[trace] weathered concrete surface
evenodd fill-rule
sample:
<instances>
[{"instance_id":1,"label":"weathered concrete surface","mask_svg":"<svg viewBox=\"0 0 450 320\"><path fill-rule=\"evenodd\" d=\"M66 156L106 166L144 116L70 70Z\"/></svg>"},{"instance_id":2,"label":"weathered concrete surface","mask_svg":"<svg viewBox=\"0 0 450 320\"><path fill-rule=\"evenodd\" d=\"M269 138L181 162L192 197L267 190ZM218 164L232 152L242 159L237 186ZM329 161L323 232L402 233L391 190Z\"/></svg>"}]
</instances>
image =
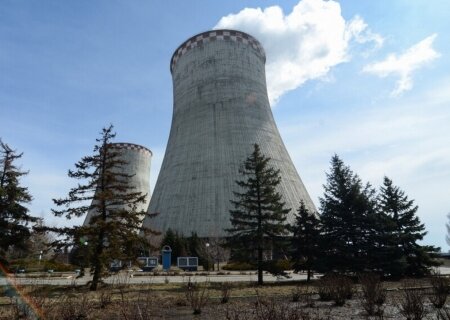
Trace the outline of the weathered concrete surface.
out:
<instances>
[{"instance_id":1,"label":"weathered concrete surface","mask_svg":"<svg viewBox=\"0 0 450 320\"><path fill-rule=\"evenodd\" d=\"M150 171L152 152L148 149L139 145L128 143L113 143L111 147L120 152L119 159L127 162L121 168L120 173L133 176L129 180L129 186L133 188L131 192L140 192L147 195L145 203L139 204L137 206L137 211L147 211L149 204L151 195L150 184ZM96 214L96 210L90 210L85 218L84 225L88 224L92 216Z\"/></svg>"},{"instance_id":2,"label":"weathered concrete surface","mask_svg":"<svg viewBox=\"0 0 450 320\"><path fill-rule=\"evenodd\" d=\"M165 283L167 280L172 283L185 283L190 281L197 282L253 282L257 281L257 276L255 271L246 271L244 275L236 271L226 275L217 275L213 272L206 276L202 276L203 272L193 273L195 275L165 276L164 275L154 276L149 274L136 272L127 274L123 271L117 275L104 278L105 283L117 284L117 283L140 284L158 284ZM13 284L42 286L40 285L83 285L92 280L92 276L87 271L84 277L76 279L76 274L67 274L63 277L55 278L51 277L45 278L27 278L26 275L22 276L0 277L0 287ZM279 278L270 274L264 274L264 282L284 282L306 280L306 274L289 272L291 279ZM437 270L443 275L450 275L450 268L446 267L438 267ZM318 279L323 275L315 273L313 278Z\"/></svg>"},{"instance_id":3,"label":"weathered concrete surface","mask_svg":"<svg viewBox=\"0 0 450 320\"><path fill-rule=\"evenodd\" d=\"M265 75L265 59L264 52L255 39L244 33L240 40L233 36L212 37L210 33L204 33L185 42L175 54L171 64L174 92L174 106L171 130L165 155L149 208L149 212L158 212L159 216L144 221L144 225L164 231L171 228L188 236L193 230L201 237L225 236L224 228L230 227L230 216L229 211L232 207L230 202L237 187L235 180L242 179L238 171L239 167L252 151L254 142L259 144L263 154L271 158L271 165L280 170L282 181L278 189L288 207L293 209L287 220L292 221L294 212L302 199L311 210L315 208L287 152L274 121L267 95Z\"/></svg>"},{"instance_id":4,"label":"weathered concrete surface","mask_svg":"<svg viewBox=\"0 0 450 320\"><path fill-rule=\"evenodd\" d=\"M257 275L255 271L246 271L244 275L239 272L234 272L228 275L217 275L213 273L206 275L202 272L196 273L190 273L189 275L169 276L160 275L156 276L145 273L137 272L122 272L117 275L110 276L103 279L104 282L110 284L162 284L167 282L174 283L201 282L253 282L257 281ZM20 277L0 278L0 287L13 284L38 286L47 285L67 286L68 285L84 285L93 279L87 270L84 277L80 278L76 278L76 274L72 273L60 278L53 277L33 278ZM274 276L270 274L264 274L264 282L284 282L306 280L306 274L302 274L290 273L291 278L282 278ZM318 278L321 275L315 274L313 277Z\"/></svg>"}]
</instances>

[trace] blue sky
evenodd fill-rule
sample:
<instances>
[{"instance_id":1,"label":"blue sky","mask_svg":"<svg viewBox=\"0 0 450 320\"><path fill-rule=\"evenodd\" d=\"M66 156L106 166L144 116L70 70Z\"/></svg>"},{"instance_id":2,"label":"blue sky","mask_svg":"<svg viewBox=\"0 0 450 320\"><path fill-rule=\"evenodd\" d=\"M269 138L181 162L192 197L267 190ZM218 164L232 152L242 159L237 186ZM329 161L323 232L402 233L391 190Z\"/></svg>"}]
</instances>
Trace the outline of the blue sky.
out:
<instances>
[{"instance_id":1,"label":"blue sky","mask_svg":"<svg viewBox=\"0 0 450 320\"><path fill-rule=\"evenodd\" d=\"M332 155L336 152L362 179L378 187L384 175L388 176L419 204L418 214L428 230L425 242L449 249L445 241L447 215L450 211L450 80L449 1L410 1L390 0L332 1L312 0L290 1L70 1L23 1L3 0L0 5L0 138L24 154L21 165L30 172L23 182L35 197L30 209L36 215L43 215L51 225L65 223L51 216L52 198L64 196L74 183L65 174L83 156L90 153L101 128L114 123L118 141L141 144L153 150L151 185L155 184L169 134L172 111L172 86L169 64L172 53L185 40L194 34L218 27L234 28L250 33L261 41L267 52L267 80L275 118L289 152L308 190L317 206Z\"/></svg>"}]
</instances>

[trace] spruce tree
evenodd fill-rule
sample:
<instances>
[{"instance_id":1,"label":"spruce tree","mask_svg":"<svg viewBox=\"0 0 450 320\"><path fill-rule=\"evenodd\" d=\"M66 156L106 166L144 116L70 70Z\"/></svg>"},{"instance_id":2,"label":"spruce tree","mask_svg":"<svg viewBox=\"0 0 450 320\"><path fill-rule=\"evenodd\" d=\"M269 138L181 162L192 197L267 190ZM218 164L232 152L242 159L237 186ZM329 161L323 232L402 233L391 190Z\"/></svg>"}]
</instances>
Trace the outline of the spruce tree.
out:
<instances>
[{"instance_id":1,"label":"spruce tree","mask_svg":"<svg viewBox=\"0 0 450 320\"><path fill-rule=\"evenodd\" d=\"M142 229L142 222L147 213L143 211L137 211L137 205L145 202L147 195L137 191L128 183L132 176L125 173L121 168L127 163L120 158L120 151L114 148L111 143L115 136L112 125L103 129L100 138L96 139L97 143L94 148L92 155L84 157L75 164L75 170L69 170L68 176L83 181L70 190L67 197L53 200L56 205L62 209L52 210L55 216L64 216L68 219L75 217L81 217L89 212L93 212L88 225L62 228L47 228L67 237L61 241L71 240L78 246L88 245L85 251L91 253L87 258L91 266L91 272L93 276L90 289L95 291L105 271L113 260L125 260L134 258L135 249L141 247L153 248L147 239L148 235L158 233L149 229Z\"/></svg>"},{"instance_id":2,"label":"spruce tree","mask_svg":"<svg viewBox=\"0 0 450 320\"><path fill-rule=\"evenodd\" d=\"M392 236L393 223L392 219L384 213L378 208L376 212L372 217L370 224L373 227L372 244L369 248L368 253L368 271L376 272L383 276L397 274L401 274L405 267L405 262L402 258L402 256L397 254L397 250L398 246L395 240Z\"/></svg>"},{"instance_id":3,"label":"spruce tree","mask_svg":"<svg viewBox=\"0 0 450 320\"><path fill-rule=\"evenodd\" d=\"M228 244L234 252L238 254L241 260L252 263L256 262L258 273L258 284L263 284L263 251L276 250L279 246L279 238L287 234L286 217L290 210L286 208L280 194L276 191L276 187L280 184L281 180L279 172L269 165L270 158L264 156L261 152L259 146L255 144L252 153L244 162L239 171L244 179L236 181L238 187L238 191L234 192L235 200L231 200L234 209L230 210L232 227L225 230L229 233Z\"/></svg>"},{"instance_id":4,"label":"spruce tree","mask_svg":"<svg viewBox=\"0 0 450 320\"><path fill-rule=\"evenodd\" d=\"M388 177L384 177L383 185L380 189L380 193L378 199L381 212L385 214L390 220L390 238L391 266L388 271L393 276L422 276L430 272L430 267L439 265L433 258L433 252L437 252L439 249L432 246L422 246L416 242L423 240L426 233L424 224L421 223L417 214L418 206L414 205L414 200L409 200L403 191L398 187L393 185L393 182Z\"/></svg>"},{"instance_id":5,"label":"spruce tree","mask_svg":"<svg viewBox=\"0 0 450 320\"><path fill-rule=\"evenodd\" d=\"M164 235L163 239L162 240L161 245L164 246L168 245L171 249L172 250L171 254L172 258L172 264L176 263L178 257L187 255L187 246L186 239L177 232L172 230L173 229L169 228Z\"/></svg>"},{"instance_id":6,"label":"spruce tree","mask_svg":"<svg viewBox=\"0 0 450 320\"><path fill-rule=\"evenodd\" d=\"M312 271L315 267L317 258L320 253L319 248L320 233L321 233L320 221L314 212L310 212L306 207L303 201L301 201L295 217L295 222L290 228L292 235L291 242L292 252L291 256L294 263L293 267L295 272L299 272L301 270L307 270L307 282L310 281Z\"/></svg>"},{"instance_id":7,"label":"spruce tree","mask_svg":"<svg viewBox=\"0 0 450 320\"><path fill-rule=\"evenodd\" d=\"M205 270L210 270L210 268L213 264L211 257L209 253L209 249L207 246L207 242L209 246L208 239L200 239L196 232L191 232L191 235L185 239L187 253L189 256L198 257L198 261L199 265L203 266Z\"/></svg>"},{"instance_id":8,"label":"spruce tree","mask_svg":"<svg viewBox=\"0 0 450 320\"><path fill-rule=\"evenodd\" d=\"M28 246L27 251L35 254L42 252L42 259L48 259L52 256L52 252L50 244L56 240L53 234L49 232L42 233L37 231L45 227L44 218L37 218L32 228L30 236L27 246Z\"/></svg>"},{"instance_id":9,"label":"spruce tree","mask_svg":"<svg viewBox=\"0 0 450 320\"><path fill-rule=\"evenodd\" d=\"M25 206L30 203L32 199L27 187L22 186L19 179L29 172L20 170L16 163L24 154L18 153L0 140L0 263L7 264L6 253L10 247L14 246L16 248L25 249L27 241L30 236L30 229L28 226L29 223L37 221L37 219L29 214L29 209Z\"/></svg>"},{"instance_id":10,"label":"spruce tree","mask_svg":"<svg viewBox=\"0 0 450 320\"><path fill-rule=\"evenodd\" d=\"M320 269L325 272L330 271L337 271L343 273L361 272L370 268L370 256L374 248L374 238L377 232L373 223L376 211L375 191L369 184L363 185L359 177L349 169L337 155L333 155L331 162L331 169L327 176L327 182L324 186L324 196L320 200L321 219L323 233L321 243Z\"/></svg>"}]
</instances>

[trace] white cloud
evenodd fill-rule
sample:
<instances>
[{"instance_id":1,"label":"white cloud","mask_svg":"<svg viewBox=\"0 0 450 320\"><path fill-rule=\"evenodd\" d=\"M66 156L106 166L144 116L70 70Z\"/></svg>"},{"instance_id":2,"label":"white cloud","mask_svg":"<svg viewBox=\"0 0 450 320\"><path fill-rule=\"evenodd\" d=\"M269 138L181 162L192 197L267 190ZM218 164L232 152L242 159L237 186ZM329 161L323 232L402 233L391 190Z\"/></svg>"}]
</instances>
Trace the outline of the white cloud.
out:
<instances>
[{"instance_id":1,"label":"white cloud","mask_svg":"<svg viewBox=\"0 0 450 320\"><path fill-rule=\"evenodd\" d=\"M245 8L238 13L222 17L214 29L225 28L242 30L256 37L264 46L267 56L266 74L269 99L273 105L283 94L300 86L307 80L325 77L331 68L350 59L349 50L350 40L361 44L374 42L376 47L381 46L383 39L379 34L372 33L361 17L357 16L347 22L342 18L340 4L334 1L312 0L300 0L290 14L284 14L282 9L278 6L274 6L263 9L259 8Z\"/></svg>"},{"instance_id":2,"label":"white cloud","mask_svg":"<svg viewBox=\"0 0 450 320\"><path fill-rule=\"evenodd\" d=\"M371 42L375 42L375 48L380 48L384 42L384 38L380 35L371 31L368 26L360 16L356 15L355 17L350 20L347 24L346 32L346 36L350 41L352 38L358 43L363 44Z\"/></svg>"},{"instance_id":3,"label":"white cloud","mask_svg":"<svg viewBox=\"0 0 450 320\"><path fill-rule=\"evenodd\" d=\"M395 88L392 92L392 96L397 96L406 91L410 90L413 85L412 73L440 56L440 54L433 49L432 45L437 35L433 34L406 50L403 54L397 55L393 53L388 55L386 59L382 61L370 64L364 67L363 71L365 72L374 74L380 77L385 77L391 75L397 75L399 79L396 84Z\"/></svg>"}]
</instances>

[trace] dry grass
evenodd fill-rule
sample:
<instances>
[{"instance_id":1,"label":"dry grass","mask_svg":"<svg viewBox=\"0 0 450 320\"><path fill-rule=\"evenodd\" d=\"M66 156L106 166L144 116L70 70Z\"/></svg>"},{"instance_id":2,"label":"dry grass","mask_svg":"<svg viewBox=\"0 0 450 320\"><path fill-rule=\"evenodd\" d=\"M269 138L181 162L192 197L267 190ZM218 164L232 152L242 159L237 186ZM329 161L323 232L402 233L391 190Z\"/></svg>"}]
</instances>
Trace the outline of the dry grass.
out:
<instances>
[{"instance_id":1,"label":"dry grass","mask_svg":"<svg viewBox=\"0 0 450 320\"><path fill-rule=\"evenodd\" d=\"M334 302L320 301L315 286L308 286L304 283L294 283L272 284L259 287L243 283L226 283L229 299L227 304L221 303L224 293L224 286L219 283L206 283L208 299L202 307L201 315L194 315L190 305L186 298L186 292L185 285L172 283L166 284L136 285L130 285L123 281L119 281L113 285L103 285L98 292L89 292L88 287L82 286L73 287L39 286L24 286L20 289L23 295L33 299L41 312L47 320L62 319L77 319L82 320L101 319L122 319L137 320L160 319L173 319L186 320L191 319L204 320L208 319L221 320L231 319L235 320L246 319L254 319L251 315L257 312L264 315L277 314L294 319L364 319L368 316L359 298L348 299L344 306L335 306ZM388 319L404 319L400 312L400 307L394 302L402 298L402 290L389 290L387 294L384 317ZM0 320L12 320L17 319L18 305L12 300L2 295L0 299ZM427 317L431 318L436 315L436 311L428 298L424 300ZM385 288L401 288L401 283L384 283ZM440 318L445 320L444 312L450 311L450 306L448 302L442 309ZM300 295L298 302L292 302L292 293L297 291ZM421 284L429 284L428 280L423 280ZM241 316L239 312L243 315L248 314L248 318ZM424 295L430 292L424 289ZM357 292L362 293L359 286ZM234 310L239 315L233 315ZM254 303L263 303L258 306Z\"/></svg>"}]
</instances>

